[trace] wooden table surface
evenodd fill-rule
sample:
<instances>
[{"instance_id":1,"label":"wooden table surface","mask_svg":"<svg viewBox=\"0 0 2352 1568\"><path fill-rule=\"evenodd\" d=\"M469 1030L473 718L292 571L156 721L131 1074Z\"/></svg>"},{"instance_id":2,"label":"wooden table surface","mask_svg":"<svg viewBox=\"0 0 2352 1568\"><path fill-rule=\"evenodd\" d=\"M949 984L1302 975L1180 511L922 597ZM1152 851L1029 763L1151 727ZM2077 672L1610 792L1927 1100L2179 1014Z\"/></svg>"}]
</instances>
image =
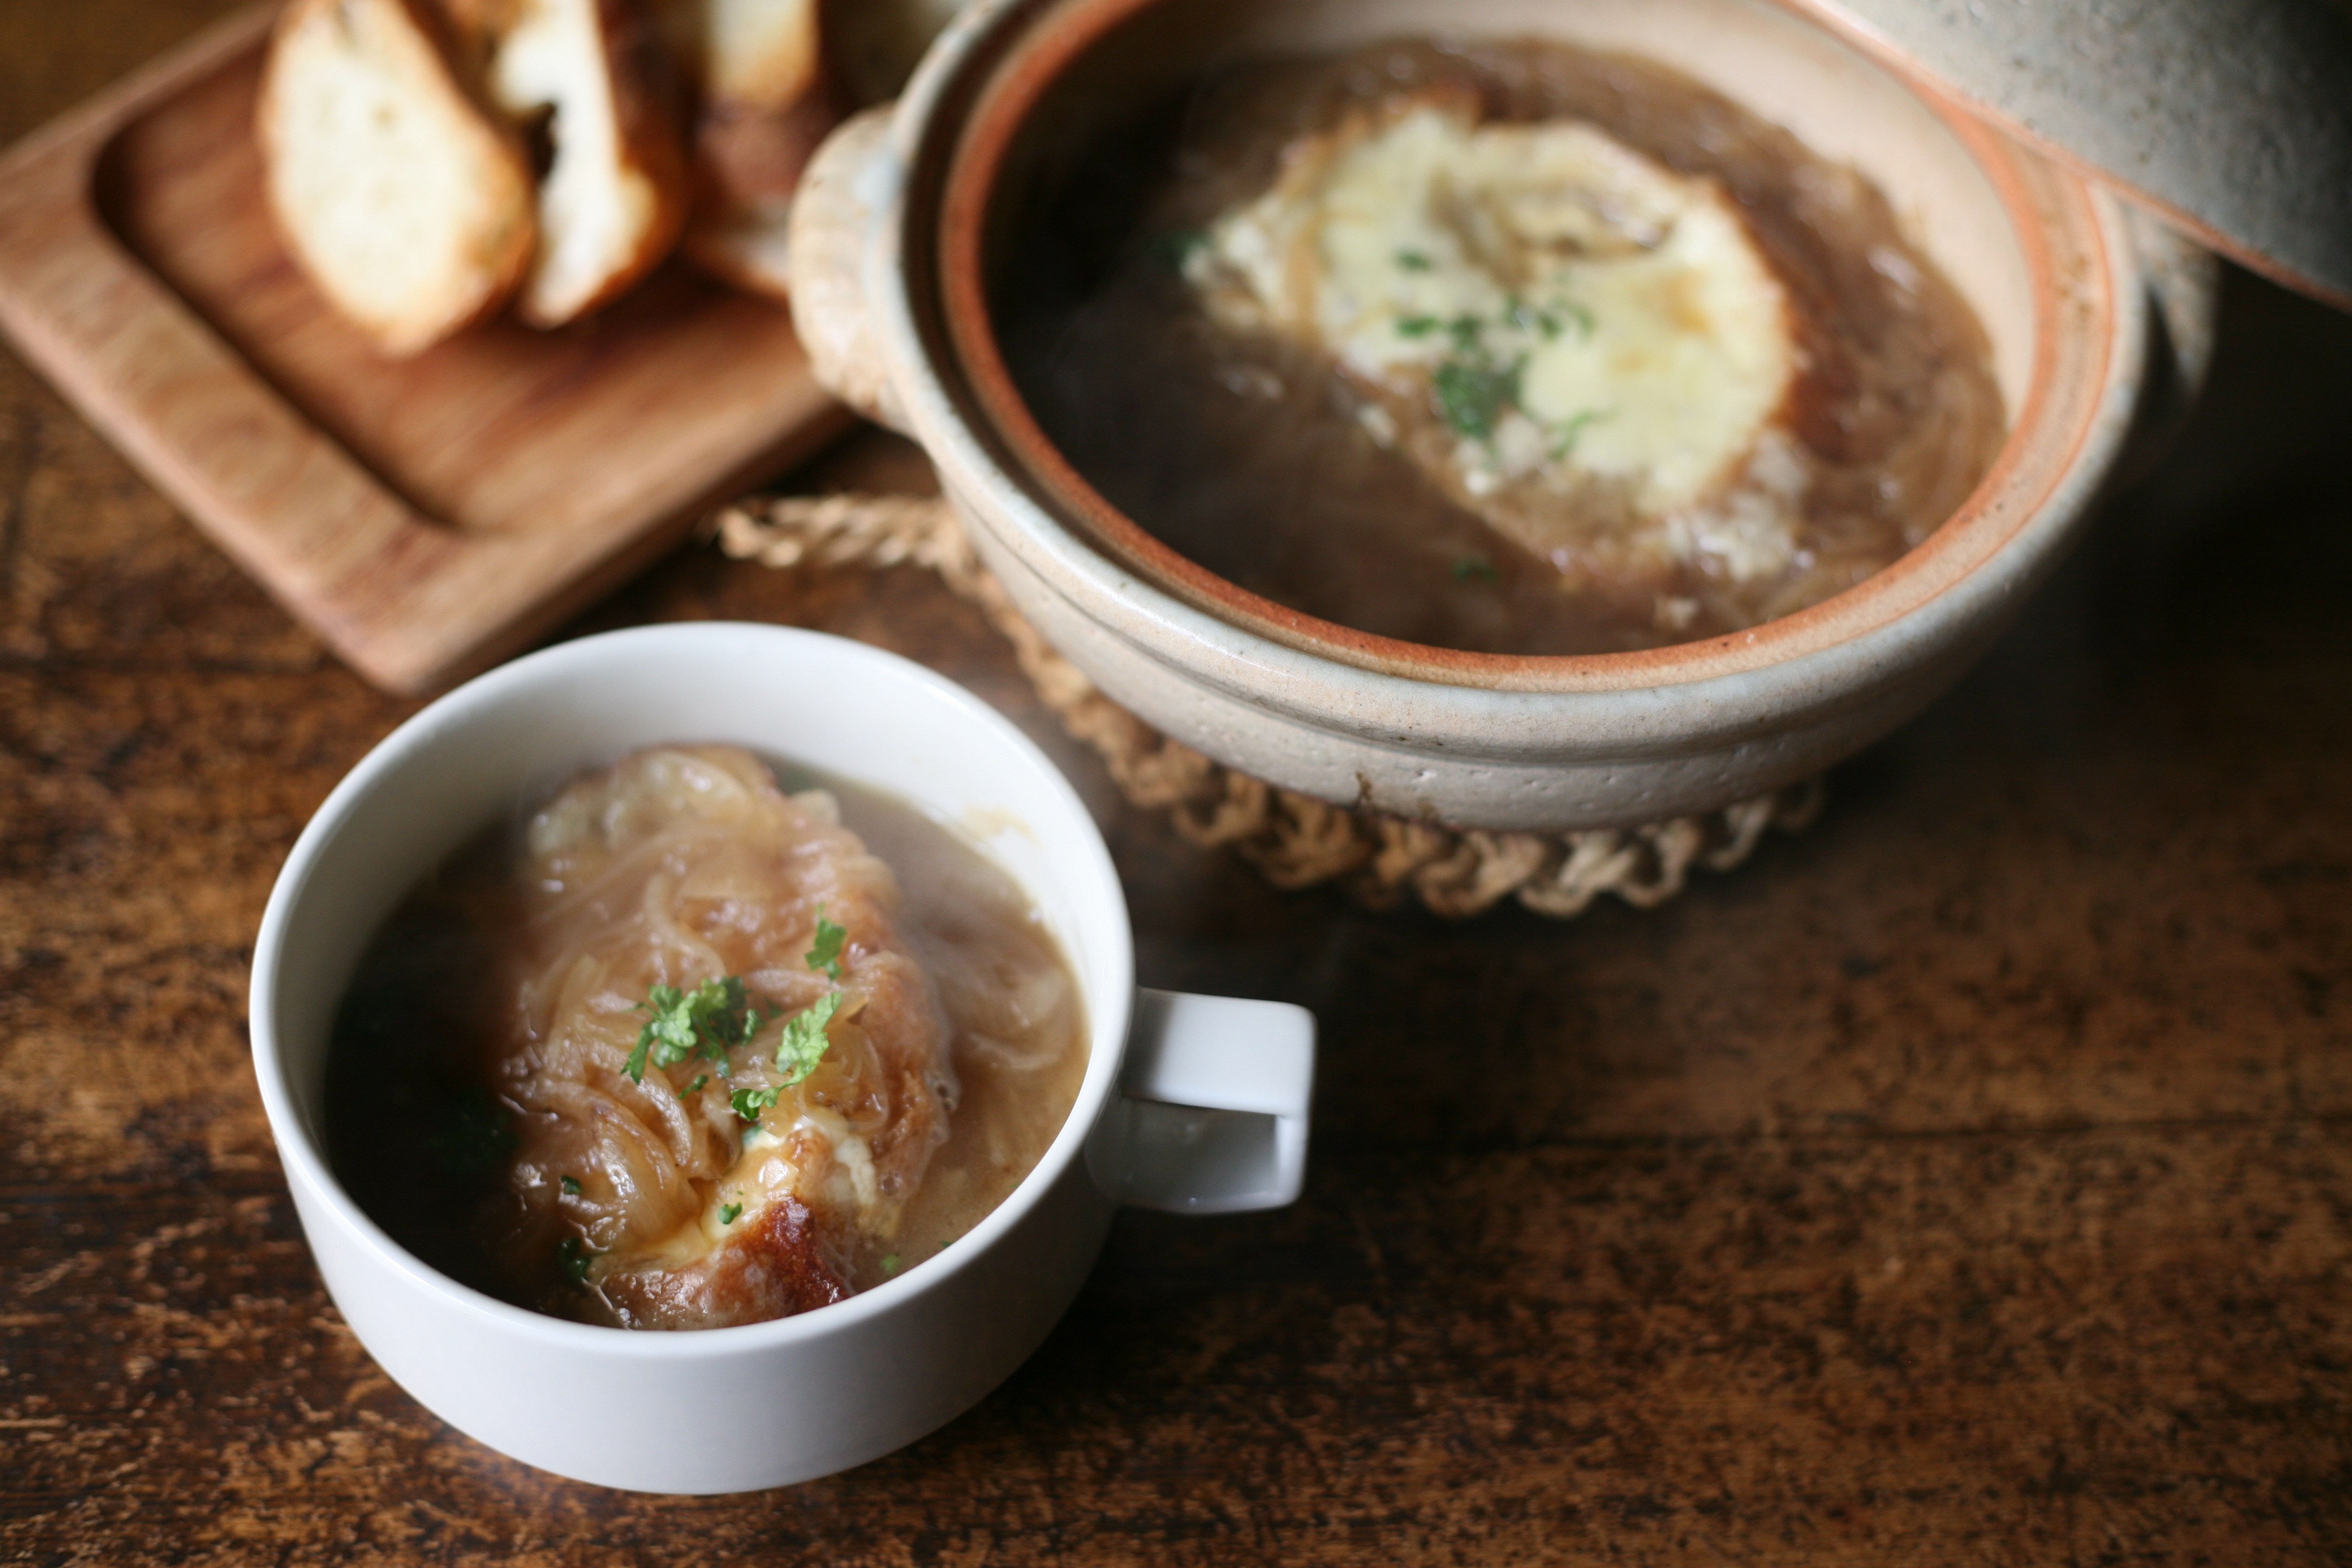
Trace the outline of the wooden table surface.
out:
<instances>
[{"instance_id":1,"label":"wooden table surface","mask_svg":"<svg viewBox=\"0 0 2352 1568\"><path fill-rule=\"evenodd\" d=\"M553 1480L458 1436L384 1380L339 1322L300 1240L247 1066L243 1003L253 933L279 859L332 783L408 711L331 662L15 359L0 353L0 1562L309 1563L2340 1563L2352 1556L2352 322L2233 274L2210 396L2169 459L2123 496L1979 669L1921 720L1833 775L1819 825L1648 913L1612 902L1568 925L1509 911L1462 925L1276 891L1120 803L1091 756L1062 739L980 618L918 572L803 579L688 549L573 628L722 615L807 624L899 648L971 684L1053 747L1099 813L1130 889L1146 983L1303 1002L1325 1031L1309 1190L1292 1211L1219 1221L1127 1215L1077 1306L1036 1356L975 1411L894 1458L793 1490L707 1500L635 1496ZM79 0L0 8L0 138L13 139L195 28L216 0ZM922 487L928 471L902 445L866 435L793 484Z\"/></svg>"}]
</instances>

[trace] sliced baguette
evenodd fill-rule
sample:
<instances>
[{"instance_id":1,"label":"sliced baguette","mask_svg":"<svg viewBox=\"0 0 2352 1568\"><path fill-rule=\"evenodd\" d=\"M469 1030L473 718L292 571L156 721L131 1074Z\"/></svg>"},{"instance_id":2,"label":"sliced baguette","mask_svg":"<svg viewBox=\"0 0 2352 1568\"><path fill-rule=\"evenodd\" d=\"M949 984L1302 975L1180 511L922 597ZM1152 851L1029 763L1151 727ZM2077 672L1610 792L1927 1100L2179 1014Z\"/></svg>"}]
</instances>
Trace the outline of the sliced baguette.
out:
<instances>
[{"instance_id":1,"label":"sliced baguette","mask_svg":"<svg viewBox=\"0 0 2352 1568\"><path fill-rule=\"evenodd\" d=\"M702 102L728 103L743 110L781 109L800 101L816 83L823 67L818 0L656 0L661 31L686 77Z\"/></svg>"},{"instance_id":2,"label":"sliced baguette","mask_svg":"<svg viewBox=\"0 0 2352 1568\"><path fill-rule=\"evenodd\" d=\"M811 156L841 117L842 106L828 63L820 0L663 0L660 26L698 101L693 137L696 195L683 247L696 263L739 286L782 298L784 238L792 195Z\"/></svg>"},{"instance_id":3,"label":"sliced baguette","mask_svg":"<svg viewBox=\"0 0 2352 1568\"><path fill-rule=\"evenodd\" d=\"M517 302L518 314L532 326L553 327L577 319L610 301L656 266L673 247L684 222L689 188L685 149L667 97L656 45L644 17L622 0L516 0L495 17L488 64L491 94L500 107L525 121L549 110L552 160L538 189L538 247Z\"/></svg>"},{"instance_id":4,"label":"sliced baguette","mask_svg":"<svg viewBox=\"0 0 2352 1568\"><path fill-rule=\"evenodd\" d=\"M518 286L534 249L534 206L530 169L520 143L462 87L436 15L411 0L297 0L280 16L268 51L256 113L268 201L292 256L331 303L390 355L412 354L494 311Z\"/></svg>"},{"instance_id":5,"label":"sliced baguette","mask_svg":"<svg viewBox=\"0 0 2352 1568\"><path fill-rule=\"evenodd\" d=\"M691 259L732 283L781 299L785 296L785 237L793 198L805 167L841 117L831 96L820 89L798 103L777 110L731 113L726 105L708 105L698 119L696 140L697 204L684 241Z\"/></svg>"}]
</instances>

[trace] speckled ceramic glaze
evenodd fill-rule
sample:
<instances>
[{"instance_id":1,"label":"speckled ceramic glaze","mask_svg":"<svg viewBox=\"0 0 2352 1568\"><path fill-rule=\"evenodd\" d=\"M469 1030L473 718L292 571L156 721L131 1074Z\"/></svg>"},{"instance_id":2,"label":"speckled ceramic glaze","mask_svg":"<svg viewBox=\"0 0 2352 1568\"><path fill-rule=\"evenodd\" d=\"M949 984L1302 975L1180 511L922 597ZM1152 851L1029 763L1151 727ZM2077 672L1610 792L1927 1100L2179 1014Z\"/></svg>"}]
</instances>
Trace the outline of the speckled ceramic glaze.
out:
<instances>
[{"instance_id":1,"label":"speckled ceramic glaze","mask_svg":"<svg viewBox=\"0 0 2352 1568\"><path fill-rule=\"evenodd\" d=\"M2341 309L2352 310L2352 6L2302 0L2137 0L2131 5L2002 0L1807 0L1865 50L1963 99L1969 106L2163 211L2167 221L2244 265Z\"/></svg>"},{"instance_id":2,"label":"speckled ceramic glaze","mask_svg":"<svg viewBox=\"0 0 2352 1568\"><path fill-rule=\"evenodd\" d=\"M1928 702L1979 654L2057 556L2161 391L2181 384L2167 344L2195 370L2210 321L2211 269L2071 173L1904 82L1829 32L1765 0L982 0L940 38L903 100L838 132L804 184L793 237L796 318L822 375L846 399L922 442L985 559L1024 613L1108 694L1170 734L1229 764L1307 795L1458 826L1542 831L1618 826L1713 808L1806 776L1865 745ZM995 192L1022 177L1024 148L1088 134L1090 122L1215 57L1331 48L1439 29L1457 35L1542 36L1654 58L1738 100L1876 181L1985 323L2013 433L1963 510L1895 566L1813 608L1731 637L1638 653L1556 658L1474 655L1370 637L1270 604L1177 556L1108 505L1054 453L1014 397L986 321L979 259Z\"/></svg>"}]
</instances>

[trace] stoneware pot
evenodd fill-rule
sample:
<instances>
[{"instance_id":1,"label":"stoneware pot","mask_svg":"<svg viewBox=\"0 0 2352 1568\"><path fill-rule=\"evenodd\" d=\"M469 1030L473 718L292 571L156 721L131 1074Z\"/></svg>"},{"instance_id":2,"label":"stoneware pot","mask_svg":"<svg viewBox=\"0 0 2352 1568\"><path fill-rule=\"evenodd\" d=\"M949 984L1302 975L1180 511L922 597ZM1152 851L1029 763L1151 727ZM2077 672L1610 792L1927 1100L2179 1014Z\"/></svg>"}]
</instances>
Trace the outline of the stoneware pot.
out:
<instances>
[{"instance_id":1,"label":"stoneware pot","mask_svg":"<svg viewBox=\"0 0 2352 1568\"><path fill-rule=\"evenodd\" d=\"M256 946L249 1011L256 1074L300 1219L331 1294L353 1331L392 1377L439 1416L498 1450L564 1476L635 1490L707 1493L774 1486L838 1471L908 1444L971 1406L1034 1350L1077 1291L1119 1203L1202 1214L1278 1206L1294 1199L1303 1173L1314 1037L1309 1016L1286 1005L1135 991L1127 908L1104 846L1084 805L1045 758L1003 719L956 686L898 657L830 637L770 626L702 623L620 632L559 646L502 668L439 700L398 729L339 784L300 837L273 890ZM892 794L978 844L1032 895L1078 976L1089 1017L1089 1062L1069 1118L1036 1168L992 1214L930 1260L845 1301L772 1322L688 1332L638 1332L556 1320L503 1303L452 1281L405 1252L351 1200L327 1162L321 1131L325 1054L333 1015L362 949L418 879L480 829L548 794L582 770L662 741L732 742Z\"/></svg>"},{"instance_id":2,"label":"stoneware pot","mask_svg":"<svg viewBox=\"0 0 2352 1568\"><path fill-rule=\"evenodd\" d=\"M2212 310L2210 259L2131 217L2116 197L1895 74L1796 10L1760 0L981 0L940 37L902 100L844 126L820 154L798 202L791 247L796 321L824 379L852 405L910 434L926 447L985 562L1040 631L1115 699L1175 738L1254 775L1321 798L1465 827L1547 830L1622 826L1717 807L1809 775L1877 738L1937 695L1988 644L2059 555L2126 446L2200 370ZM2012 430L1991 471L1961 510L1895 566L1810 609L1733 636L1643 652L1577 658L1474 655L1362 635L1246 594L1157 542L1067 468L1022 407L994 343L983 288L992 205L1050 156L1215 59L1344 48L1387 37L1543 37L1655 58L1740 102L1877 183L1985 324Z\"/></svg>"}]
</instances>

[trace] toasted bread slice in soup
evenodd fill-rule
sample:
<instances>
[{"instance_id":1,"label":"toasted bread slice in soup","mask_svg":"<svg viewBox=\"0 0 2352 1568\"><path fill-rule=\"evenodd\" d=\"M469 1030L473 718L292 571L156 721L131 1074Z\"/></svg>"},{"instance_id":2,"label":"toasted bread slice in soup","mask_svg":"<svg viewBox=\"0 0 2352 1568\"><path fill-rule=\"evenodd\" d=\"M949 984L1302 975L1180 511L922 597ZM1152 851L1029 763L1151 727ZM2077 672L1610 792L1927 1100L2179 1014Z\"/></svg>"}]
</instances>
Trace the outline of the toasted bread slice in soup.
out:
<instances>
[{"instance_id":1,"label":"toasted bread slice in soup","mask_svg":"<svg viewBox=\"0 0 2352 1568\"><path fill-rule=\"evenodd\" d=\"M693 132L696 195L684 244L688 254L699 264L740 286L781 297L785 291L783 239L793 194L814 150L841 117L843 106L830 69L820 0L661 0L661 27L698 102Z\"/></svg>"},{"instance_id":2,"label":"toasted bread slice in soup","mask_svg":"<svg viewBox=\"0 0 2352 1568\"><path fill-rule=\"evenodd\" d=\"M467 91L455 68L439 16L414 0L297 0L280 16L268 52L256 114L268 201L295 259L336 308L391 355L410 354L493 312L517 287L534 252L534 203L530 168L519 141Z\"/></svg>"},{"instance_id":3,"label":"toasted bread slice in soup","mask_svg":"<svg viewBox=\"0 0 2352 1568\"><path fill-rule=\"evenodd\" d=\"M688 188L685 151L667 95L657 46L643 16L622 0L518 0L495 7L487 67L491 95L505 110L526 121L546 113L553 156L538 193L539 244L517 304L518 314L532 326L551 327L575 320L611 300L654 268L673 247L684 221Z\"/></svg>"}]
</instances>

